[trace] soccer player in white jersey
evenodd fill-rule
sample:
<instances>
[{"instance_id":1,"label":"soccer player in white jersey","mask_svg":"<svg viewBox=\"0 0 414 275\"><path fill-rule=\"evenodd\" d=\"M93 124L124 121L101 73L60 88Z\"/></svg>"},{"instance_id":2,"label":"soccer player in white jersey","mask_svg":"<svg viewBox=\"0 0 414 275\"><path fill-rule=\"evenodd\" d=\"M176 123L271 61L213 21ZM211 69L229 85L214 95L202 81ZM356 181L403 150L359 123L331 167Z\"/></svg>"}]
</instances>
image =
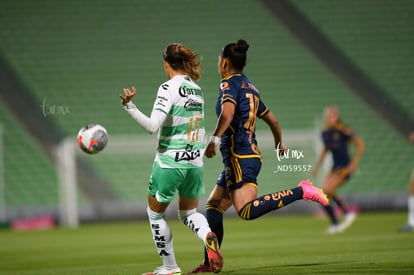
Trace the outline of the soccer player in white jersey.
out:
<instances>
[{"instance_id":1,"label":"soccer player in white jersey","mask_svg":"<svg viewBox=\"0 0 414 275\"><path fill-rule=\"evenodd\" d=\"M157 251L162 260L163 265L145 275L180 275L181 271L176 262L173 248L172 235L170 228L165 218L165 211L177 192L179 197L179 219L202 240L208 252L210 264L215 272L220 272L223 265L223 259L216 236L211 230L204 215L196 211L200 197L204 194L203 169L204 141L205 132L204 123L204 97L201 89L194 81L200 79L200 63L195 53L185 46L181 44L174 43L167 46L163 55L165 72L169 80L160 85L151 115L147 117L130 101L136 94L135 87L123 89L124 93L120 95L122 104L126 110L137 123L149 133L153 133L158 130L158 145L148 188L148 205L147 210L152 234Z\"/></svg>"}]
</instances>

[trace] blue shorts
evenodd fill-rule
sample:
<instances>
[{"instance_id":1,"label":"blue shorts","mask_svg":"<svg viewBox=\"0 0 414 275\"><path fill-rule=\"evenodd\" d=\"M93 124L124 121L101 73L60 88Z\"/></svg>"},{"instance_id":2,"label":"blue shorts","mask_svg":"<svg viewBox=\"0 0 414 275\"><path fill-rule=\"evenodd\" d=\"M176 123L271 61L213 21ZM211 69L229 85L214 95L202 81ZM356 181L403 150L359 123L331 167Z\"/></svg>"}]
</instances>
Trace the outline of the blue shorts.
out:
<instances>
[{"instance_id":1,"label":"blue shorts","mask_svg":"<svg viewBox=\"0 0 414 275\"><path fill-rule=\"evenodd\" d=\"M251 183L257 185L257 177L259 174L261 168L262 162L260 158L240 158L232 156L227 160L229 161L224 161L225 166L218 179L216 184L230 191L240 188L246 183Z\"/></svg>"}]
</instances>

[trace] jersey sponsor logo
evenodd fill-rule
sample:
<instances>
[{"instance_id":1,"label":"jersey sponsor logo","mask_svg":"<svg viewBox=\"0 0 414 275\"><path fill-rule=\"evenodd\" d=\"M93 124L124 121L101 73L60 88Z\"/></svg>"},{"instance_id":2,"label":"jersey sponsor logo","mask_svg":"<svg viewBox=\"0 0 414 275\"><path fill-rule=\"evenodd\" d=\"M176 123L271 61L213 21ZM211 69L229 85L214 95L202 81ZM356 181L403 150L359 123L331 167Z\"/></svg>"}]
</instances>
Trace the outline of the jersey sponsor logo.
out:
<instances>
[{"instance_id":1,"label":"jersey sponsor logo","mask_svg":"<svg viewBox=\"0 0 414 275\"><path fill-rule=\"evenodd\" d=\"M288 196L293 195L293 191L289 189L288 190L280 191L276 193L272 193L271 195L273 200L279 200L284 197Z\"/></svg>"},{"instance_id":2,"label":"jersey sponsor logo","mask_svg":"<svg viewBox=\"0 0 414 275\"><path fill-rule=\"evenodd\" d=\"M154 235L154 239L156 246L159 250L159 255L162 256L169 256L170 254L165 250L166 246L166 241L165 236L161 235L160 231L160 225L158 224L151 224L151 227L153 231Z\"/></svg>"},{"instance_id":3,"label":"jersey sponsor logo","mask_svg":"<svg viewBox=\"0 0 414 275\"><path fill-rule=\"evenodd\" d=\"M190 95L203 96L201 89L190 87L183 85L184 86L180 86L179 91L179 95L182 97L188 97Z\"/></svg>"},{"instance_id":4,"label":"jersey sponsor logo","mask_svg":"<svg viewBox=\"0 0 414 275\"><path fill-rule=\"evenodd\" d=\"M189 161L194 160L200 157L201 156L201 152L199 149L195 151L186 151L176 152L175 159L176 162L183 161Z\"/></svg>"},{"instance_id":5,"label":"jersey sponsor logo","mask_svg":"<svg viewBox=\"0 0 414 275\"><path fill-rule=\"evenodd\" d=\"M196 100L190 98L185 102L184 107L186 110L187 111L202 111L202 102L200 102Z\"/></svg>"},{"instance_id":6,"label":"jersey sponsor logo","mask_svg":"<svg viewBox=\"0 0 414 275\"><path fill-rule=\"evenodd\" d=\"M222 82L220 85L220 90L222 91L229 90L230 89L229 84L228 82Z\"/></svg>"},{"instance_id":7,"label":"jersey sponsor logo","mask_svg":"<svg viewBox=\"0 0 414 275\"><path fill-rule=\"evenodd\" d=\"M156 106L160 106L165 107L166 105L165 106L164 102L168 102L168 98L161 96L157 96L157 101Z\"/></svg>"},{"instance_id":8,"label":"jersey sponsor logo","mask_svg":"<svg viewBox=\"0 0 414 275\"><path fill-rule=\"evenodd\" d=\"M259 207L260 205L264 205L266 202L271 200L276 201L280 200L285 197L288 196L293 195L293 191L289 189L287 190L281 191L267 195L264 196L263 199L257 199L253 201L253 206L255 207ZM280 208L284 206L283 202L279 202L278 205L279 209Z\"/></svg>"}]
</instances>

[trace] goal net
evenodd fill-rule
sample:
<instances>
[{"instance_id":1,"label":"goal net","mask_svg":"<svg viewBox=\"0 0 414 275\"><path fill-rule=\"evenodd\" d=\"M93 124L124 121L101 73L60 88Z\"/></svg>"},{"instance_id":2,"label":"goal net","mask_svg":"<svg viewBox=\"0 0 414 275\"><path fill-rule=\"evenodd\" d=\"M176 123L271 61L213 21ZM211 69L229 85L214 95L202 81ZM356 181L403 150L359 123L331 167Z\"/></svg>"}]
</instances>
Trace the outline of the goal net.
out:
<instances>
[{"instance_id":1,"label":"goal net","mask_svg":"<svg viewBox=\"0 0 414 275\"><path fill-rule=\"evenodd\" d=\"M72 137L63 141L57 149L57 161L56 165L59 176L59 216L62 224L71 227L77 227L80 220L136 218L145 216L146 208L147 187L156 148L156 136L144 135L110 135L107 147L97 155L87 155L77 148L76 139ZM257 137L259 148L263 156L263 164L258 180L259 186L258 195L294 187L299 181L305 178L310 178L311 171L321 147L319 133L316 129L284 130L283 135L283 142L288 148L287 154L278 157L272 134L268 131L258 132ZM77 180L77 175L82 167L75 164L79 159L88 161L95 167L97 172L108 182L113 193L110 199L100 196L100 189L99 185L87 195L83 194ZM215 159L205 159L205 185L206 193L204 199L206 199L223 167L219 154ZM174 215L175 210L168 210ZM173 202L172 209L176 207ZM199 205L203 208L203 202Z\"/></svg>"}]
</instances>

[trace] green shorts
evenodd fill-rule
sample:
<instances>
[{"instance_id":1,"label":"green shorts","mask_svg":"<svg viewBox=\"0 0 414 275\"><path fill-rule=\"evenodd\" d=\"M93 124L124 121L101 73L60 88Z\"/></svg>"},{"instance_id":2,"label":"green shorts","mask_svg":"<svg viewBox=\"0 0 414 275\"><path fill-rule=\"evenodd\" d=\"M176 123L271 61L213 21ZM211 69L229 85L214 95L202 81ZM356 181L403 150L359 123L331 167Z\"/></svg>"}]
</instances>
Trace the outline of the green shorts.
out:
<instances>
[{"instance_id":1,"label":"green shorts","mask_svg":"<svg viewBox=\"0 0 414 275\"><path fill-rule=\"evenodd\" d=\"M186 169L176 168L161 168L156 160L153 165L148 189L148 193L156 198L158 202L163 203L171 202L178 191L180 197L190 199L197 199L203 196L205 192L203 176L204 174L204 167L199 167Z\"/></svg>"}]
</instances>

